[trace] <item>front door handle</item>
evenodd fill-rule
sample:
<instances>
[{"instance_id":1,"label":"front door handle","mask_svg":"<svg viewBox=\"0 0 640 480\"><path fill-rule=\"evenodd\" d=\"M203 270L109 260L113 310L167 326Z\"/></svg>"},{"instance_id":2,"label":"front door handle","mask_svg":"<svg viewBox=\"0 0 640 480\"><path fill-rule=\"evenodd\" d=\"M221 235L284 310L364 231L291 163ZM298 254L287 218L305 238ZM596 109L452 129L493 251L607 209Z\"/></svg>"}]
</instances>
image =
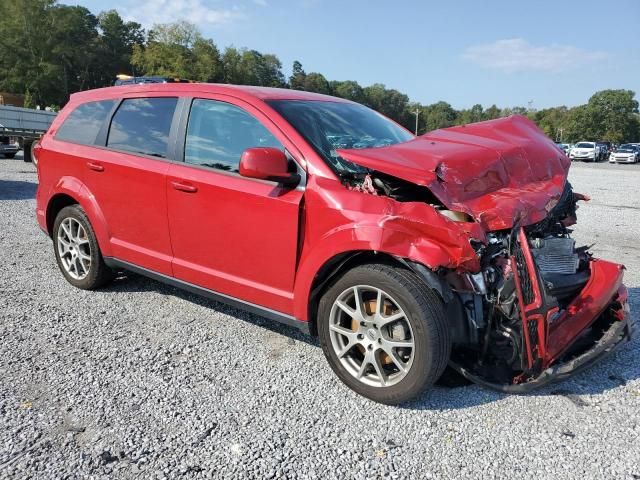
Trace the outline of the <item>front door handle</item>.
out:
<instances>
[{"instance_id":1,"label":"front door handle","mask_svg":"<svg viewBox=\"0 0 640 480\"><path fill-rule=\"evenodd\" d=\"M184 183L177 181L171 181L172 185L174 189L185 192L190 193L194 193L198 190L196 186L189 184Z\"/></svg>"},{"instance_id":2,"label":"front door handle","mask_svg":"<svg viewBox=\"0 0 640 480\"><path fill-rule=\"evenodd\" d=\"M99 172L103 172L104 171L104 167L101 164L92 162L87 162L87 165L89 169Z\"/></svg>"}]
</instances>

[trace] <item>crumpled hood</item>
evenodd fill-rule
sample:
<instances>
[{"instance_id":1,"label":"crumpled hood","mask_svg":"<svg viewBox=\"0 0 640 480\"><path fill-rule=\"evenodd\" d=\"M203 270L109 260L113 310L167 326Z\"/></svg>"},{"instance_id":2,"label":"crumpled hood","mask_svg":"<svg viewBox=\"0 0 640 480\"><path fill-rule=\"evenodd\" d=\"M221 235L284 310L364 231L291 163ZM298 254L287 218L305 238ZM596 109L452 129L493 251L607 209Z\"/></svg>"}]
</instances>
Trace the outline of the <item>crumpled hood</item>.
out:
<instances>
[{"instance_id":1,"label":"crumpled hood","mask_svg":"<svg viewBox=\"0 0 640 480\"><path fill-rule=\"evenodd\" d=\"M448 209L466 212L489 230L511 229L515 224L526 225L542 221L556 204L563 191L570 163L566 155L530 120L522 116L511 117L437 130L405 143L380 148L337 150L340 156L354 163L428 188Z\"/></svg>"}]
</instances>

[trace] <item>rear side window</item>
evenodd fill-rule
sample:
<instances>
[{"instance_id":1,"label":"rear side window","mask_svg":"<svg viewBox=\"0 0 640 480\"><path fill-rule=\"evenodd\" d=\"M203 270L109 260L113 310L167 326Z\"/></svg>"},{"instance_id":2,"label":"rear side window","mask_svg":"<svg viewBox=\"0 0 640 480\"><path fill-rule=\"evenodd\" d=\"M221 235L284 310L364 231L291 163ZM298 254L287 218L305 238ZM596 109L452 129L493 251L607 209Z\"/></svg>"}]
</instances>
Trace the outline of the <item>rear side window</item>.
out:
<instances>
[{"instance_id":1,"label":"rear side window","mask_svg":"<svg viewBox=\"0 0 640 480\"><path fill-rule=\"evenodd\" d=\"M89 102L80 105L70 113L58 130L55 137L60 140L89 145L93 145L104 122L107 118L115 103L115 100L106 100L104 101Z\"/></svg>"},{"instance_id":2,"label":"rear side window","mask_svg":"<svg viewBox=\"0 0 640 480\"><path fill-rule=\"evenodd\" d=\"M177 98L157 97L159 98L147 98L125 99L120 106L112 119L106 147L164 158L167 156L168 140L173 116L177 102Z\"/></svg>"},{"instance_id":3,"label":"rear side window","mask_svg":"<svg viewBox=\"0 0 640 480\"><path fill-rule=\"evenodd\" d=\"M238 107L221 101L197 99L193 101L189 118L186 137L184 159L186 163L199 165L226 171L238 172L240 158L245 149L255 147L273 147L283 149L282 145L255 117Z\"/></svg>"}]
</instances>

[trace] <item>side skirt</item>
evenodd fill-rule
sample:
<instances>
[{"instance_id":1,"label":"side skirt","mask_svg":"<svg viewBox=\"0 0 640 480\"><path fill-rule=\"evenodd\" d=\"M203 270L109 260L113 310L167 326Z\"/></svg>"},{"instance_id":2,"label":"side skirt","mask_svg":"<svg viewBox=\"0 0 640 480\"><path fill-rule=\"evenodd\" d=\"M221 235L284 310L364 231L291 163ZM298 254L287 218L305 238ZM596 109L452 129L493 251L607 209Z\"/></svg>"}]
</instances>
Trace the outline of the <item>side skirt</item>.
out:
<instances>
[{"instance_id":1,"label":"side skirt","mask_svg":"<svg viewBox=\"0 0 640 480\"><path fill-rule=\"evenodd\" d=\"M105 264L111 268L127 270L132 272L172 286L234 307L278 322L295 328L310 336L309 322L299 320L292 316L248 302L220 293L171 277L165 275L112 257L104 257Z\"/></svg>"}]
</instances>

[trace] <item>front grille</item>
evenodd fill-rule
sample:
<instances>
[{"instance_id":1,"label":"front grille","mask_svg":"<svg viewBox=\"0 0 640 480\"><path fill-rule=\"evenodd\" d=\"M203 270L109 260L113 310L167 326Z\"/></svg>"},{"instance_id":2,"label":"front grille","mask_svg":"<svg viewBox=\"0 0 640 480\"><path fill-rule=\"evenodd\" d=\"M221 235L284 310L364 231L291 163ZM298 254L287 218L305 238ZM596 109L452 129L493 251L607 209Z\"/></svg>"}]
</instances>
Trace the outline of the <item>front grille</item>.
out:
<instances>
[{"instance_id":1,"label":"front grille","mask_svg":"<svg viewBox=\"0 0 640 480\"><path fill-rule=\"evenodd\" d=\"M515 243L514 254L523 300L525 305L532 304L535 298L531 277L526 263L524 253L519 243Z\"/></svg>"}]
</instances>

